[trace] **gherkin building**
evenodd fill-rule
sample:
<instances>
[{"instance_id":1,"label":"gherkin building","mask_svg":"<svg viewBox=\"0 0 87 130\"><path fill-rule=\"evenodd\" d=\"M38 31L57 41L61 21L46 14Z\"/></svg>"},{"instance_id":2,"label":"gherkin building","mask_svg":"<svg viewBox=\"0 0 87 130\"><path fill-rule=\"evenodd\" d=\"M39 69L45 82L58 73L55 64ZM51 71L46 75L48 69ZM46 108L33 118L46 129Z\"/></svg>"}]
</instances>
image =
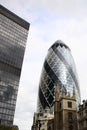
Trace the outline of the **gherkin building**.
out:
<instances>
[{"instance_id":1,"label":"gherkin building","mask_svg":"<svg viewBox=\"0 0 87 130\"><path fill-rule=\"evenodd\" d=\"M40 79L38 95L37 108L37 112L41 112L48 111L49 113L53 113L54 108L55 94L55 88L57 84L58 84L60 92L60 96L61 96L62 88L63 86L64 88L67 96L68 94L72 96L73 92L73 90L74 88L76 92L77 108L78 110L78 106L80 103L80 91L79 87L78 78L75 65L71 52L70 48L66 45L60 40L59 40L55 42L49 49L46 57L44 63L42 70L41 76Z\"/></svg>"}]
</instances>

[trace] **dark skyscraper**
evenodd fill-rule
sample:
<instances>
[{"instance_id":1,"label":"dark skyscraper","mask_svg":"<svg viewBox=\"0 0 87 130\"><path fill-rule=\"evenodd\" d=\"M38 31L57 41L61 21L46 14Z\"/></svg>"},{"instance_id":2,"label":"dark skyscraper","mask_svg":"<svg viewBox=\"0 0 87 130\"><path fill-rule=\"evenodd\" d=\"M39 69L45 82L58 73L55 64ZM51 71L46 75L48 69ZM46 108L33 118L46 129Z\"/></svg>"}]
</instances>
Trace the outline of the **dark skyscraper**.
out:
<instances>
[{"instance_id":1,"label":"dark skyscraper","mask_svg":"<svg viewBox=\"0 0 87 130\"><path fill-rule=\"evenodd\" d=\"M39 87L38 100L37 107L37 111L40 112L45 112L43 111L47 109L50 111L48 112L53 112L55 97L54 95L55 91L55 86L58 84L60 92L60 96L61 94L61 92L63 86L65 90L67 95L69 95L68 94L72 96L74 88L76 92L77 104L77 108L80 101L80 92L79 88L78 79L77 75L74 61L70 51L69 47L65 45L62 41L58 40L49 48L48 53L43 66L40 82Z\"/></svg>"},{"instance_id":2,"label":"dark skyscraper","mask_svg":"<svg viewBox=\"0 0 87 130\"><path fill-rule=\"evenodd\" d=\"M29 23L19 17L7 9L0 5L0 124L7 125L13 125L14 114L15 110L17 96L19 84L20 77L22 65L24 54L26 44L28 33L29 27Z\"/></svg>"}]
</instances>

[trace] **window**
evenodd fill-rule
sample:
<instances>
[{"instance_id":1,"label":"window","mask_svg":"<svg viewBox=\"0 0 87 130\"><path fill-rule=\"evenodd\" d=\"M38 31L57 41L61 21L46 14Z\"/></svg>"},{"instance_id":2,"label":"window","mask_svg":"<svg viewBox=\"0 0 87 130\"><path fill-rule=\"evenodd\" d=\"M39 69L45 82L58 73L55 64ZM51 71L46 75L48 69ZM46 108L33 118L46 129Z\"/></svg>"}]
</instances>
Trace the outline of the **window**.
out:
<instances>
[{"instance_id":1,"label":"window","mask_svg":"<svg viewBox=\"0 0 87 130\"><path fill-rule=\"evenodd\" d=\"M87 110L85 110L86 115L87 117Z\"/></svg>"},{"instance_id":2,"label":"window","mask_svg":"<svg viewBox=\"0 0 87 130\"><path fill-rule=\"evenodd\" d=\"M85 103L85 107L87 107L87 103Z\"/></svg>"},{"instance_id":3,"label":"window","mask_svg":"<svg viewBox=\"0 0 87 130\"><path fill-rule=\"evenodd\" d=\"M87 119L86 121L86 127L87 125Z\"/></svg>"},{"instance_id":4,"label":"window","mask_svg":"<svg viewBox=\"0 0 87 130\"><path fill-rule=\"evenodd\" d=\"M59 112L60 122L62 119L62 112Z\"/></svg>"},{"instance_id":5,"label":"window","mask_svg":"<svg viewBox=\"0 0 87 130\"><path fill-rule=\"evenodd\" d=\"M68 108L72 108L72 102L68 102Z\"/></svg>"},{"instance_id":6,"label":"window","mask_svg":"<svg viewBox=\"0 0 87 130\"><path fill-rule=\"evenodd\" d=\"M60 104L60 110L61 108L61 102Z\"/></svg>"},{"instance_id":7,"label":"window","mask_svg":"<svg viewBox=\"0 0 87 130\"><path fill-rule=\"evenodd\" d=\"M0 120L0 125L1 123L1 118Z\"/></svg>"},{"instance_id":8,"label":"window","mask_svg":"<svg viewBox=\"0 0 87 130\"><path fill-rule=\"evenodd\" d=\"M73 116L72 112L68 112L68 123L71 123L69 124L73 123Z\"/></svg>"},{"instance_id":9,"label":"window","mask_svg":"<svg viewBox=\"0 0 87 130\"><path fill-rule=\"evenodd\" d=\"M72 112L68 112L68 119L72 119Z\"/></svg>"}]
</instances>

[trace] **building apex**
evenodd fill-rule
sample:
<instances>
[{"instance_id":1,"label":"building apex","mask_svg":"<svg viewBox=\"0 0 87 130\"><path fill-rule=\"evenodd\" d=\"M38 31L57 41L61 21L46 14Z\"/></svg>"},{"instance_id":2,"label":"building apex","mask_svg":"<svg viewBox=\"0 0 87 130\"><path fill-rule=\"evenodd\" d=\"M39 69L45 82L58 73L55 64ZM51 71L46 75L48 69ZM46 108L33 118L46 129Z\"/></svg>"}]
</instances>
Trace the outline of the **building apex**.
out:
<instances>
[{"instance_id":1,"label":"building apex","mask_svg":"<svg viewBox=\"0 0 87 130\"><path fill-rule=\"evenodd\" d=\"M29 30L30 23L29 23L17 15L6 8L4 6L0 5L0 13L14 22L18 24L24 28L28 30Z\"/></svg>"}]
</instances>

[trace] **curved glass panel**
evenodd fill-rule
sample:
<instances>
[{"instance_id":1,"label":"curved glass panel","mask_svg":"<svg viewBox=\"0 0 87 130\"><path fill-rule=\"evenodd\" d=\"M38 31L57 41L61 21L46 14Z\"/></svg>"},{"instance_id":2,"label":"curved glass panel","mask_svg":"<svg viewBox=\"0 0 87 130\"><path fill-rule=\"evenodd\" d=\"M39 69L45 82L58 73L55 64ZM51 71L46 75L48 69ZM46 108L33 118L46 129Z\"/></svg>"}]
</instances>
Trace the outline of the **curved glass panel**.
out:
<instances>
[{"instance_id":1,"label":"curved glass panel","mask_svg":"<svg viewBox=\"0 0 87 130\"><path fill-rule=\"evenodd\" d=\"M80 102L80 92L79 88L78 79L77 75L74 61L70 51L69 47L65 45L62 41L56 41L51 47L50 49L49 47L48 53L43 66L40 82L39 87L38 101L37 110L38 112L43 111L47 109L49 109L49 112L53 112L55 96L54 97L55 89L56 84L58 84L60 88L59 87L60 93L61 96L61 91L63 86L64 86L66 93L66 95L70 94L72 97L73 91L74 87L75 88L77 101L77 109Z\"/></svg>"}]
</instances>

